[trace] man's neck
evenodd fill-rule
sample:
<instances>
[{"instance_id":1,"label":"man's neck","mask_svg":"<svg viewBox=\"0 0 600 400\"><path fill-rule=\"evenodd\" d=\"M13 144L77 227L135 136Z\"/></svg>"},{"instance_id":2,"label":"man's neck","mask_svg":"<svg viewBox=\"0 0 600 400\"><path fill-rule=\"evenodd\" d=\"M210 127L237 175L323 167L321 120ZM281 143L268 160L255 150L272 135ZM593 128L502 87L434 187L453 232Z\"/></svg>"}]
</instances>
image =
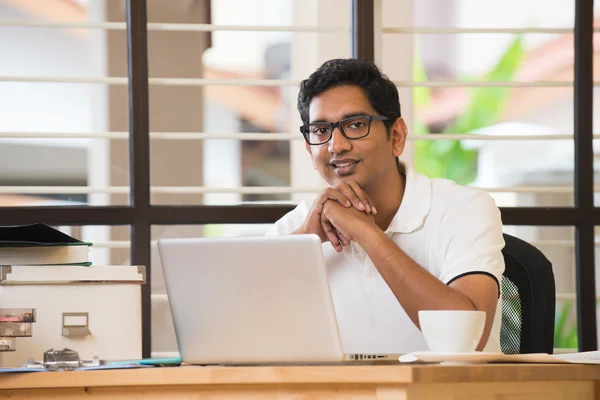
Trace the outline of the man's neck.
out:
<instances>
[{"instance_id":1,"label":"man's neck","mask_svg":"<svg viewBox=\"0 0 600 400\"><path fill-rule=\"evenodd\" d=\"M388 228L397 212L404 196L406 183L405 166L398 162L398 170L391 170L389 174L380 178L380 180L366 190L377 210L375 217L376 224L384 231Z\"/></svg>"}]
</instances>

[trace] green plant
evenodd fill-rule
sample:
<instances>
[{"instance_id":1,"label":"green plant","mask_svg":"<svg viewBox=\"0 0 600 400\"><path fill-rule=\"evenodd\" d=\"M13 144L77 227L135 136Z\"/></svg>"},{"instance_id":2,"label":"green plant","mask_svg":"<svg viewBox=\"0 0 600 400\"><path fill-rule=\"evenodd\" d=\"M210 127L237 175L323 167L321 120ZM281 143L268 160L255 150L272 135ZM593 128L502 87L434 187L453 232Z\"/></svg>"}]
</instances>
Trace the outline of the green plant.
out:
<instances>
[{"instance_id":1,"label":"green plant","mask_svg":"<svg viewBox=\"0 0 600 400\"><path fill-rule=\"evenodd\" d=\"M431 178L441 177L453 180L460 184L469 184L477 177L477 150L471 149L465 149L460 141L444 140L429 141L425 140L416 140L414 145L415 157L415 169ZM462 114L446 127L441 134L448 133L466 134L498 122L500 116L508 97L509 89L500 87L476 87L470 90L470 96L468 105ZM523 59L524 52L522 36L518 35L490 72L484 75L480 80L489 81L511 81ZM421 87L413 89L413 102L417 110L426 107L431 101L432 95L429 88ZM415 57L416 63L413 74L415 82L427 80L427 74L416 53ZM418 120L414 128L414 135L430 133L428 127Z\"/></svg>"},{"instance_id":2,"label":"green plant","mask_svg":"<svg viewBox=\"0 0 600 400\"><path fill-rule=\"evenodd\" d=\"M576 323L570 321L570 315L573 308L573 301L565 301L555 319L554 344L554 348L578 348L577 325Z\"/></svg>"}]
</instances>

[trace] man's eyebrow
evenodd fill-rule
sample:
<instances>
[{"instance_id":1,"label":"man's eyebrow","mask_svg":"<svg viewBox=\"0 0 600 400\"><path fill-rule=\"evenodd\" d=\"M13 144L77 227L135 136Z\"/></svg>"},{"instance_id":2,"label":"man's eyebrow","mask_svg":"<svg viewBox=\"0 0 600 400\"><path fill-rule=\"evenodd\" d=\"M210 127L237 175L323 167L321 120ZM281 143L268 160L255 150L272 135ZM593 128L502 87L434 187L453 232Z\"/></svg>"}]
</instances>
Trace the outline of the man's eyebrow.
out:
<instances>
[{"instance_id":1,"label":"man's eyebrow","mask_svg":"<svg viewBox=\"0 0 600 400\"><path fill-rule=\"evenodd\" d=\"M363 111L356 111L358 112L347 113L349 114L344 114L341 119L345 119L354 117L359 116L364 116L371 115L370 113ZM321 119L317 120L308 122L312 124L315 123L328 123L333 121L322 120L324 119Z\"/></svg>"}]
</instances>

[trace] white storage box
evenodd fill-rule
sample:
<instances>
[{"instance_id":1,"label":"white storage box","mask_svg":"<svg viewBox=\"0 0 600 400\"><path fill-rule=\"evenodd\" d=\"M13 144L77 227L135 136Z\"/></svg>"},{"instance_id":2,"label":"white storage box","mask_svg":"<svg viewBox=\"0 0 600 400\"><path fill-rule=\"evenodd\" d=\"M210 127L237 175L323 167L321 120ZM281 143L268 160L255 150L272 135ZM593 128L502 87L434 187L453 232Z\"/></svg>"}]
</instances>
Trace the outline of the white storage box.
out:
<instances>
[{"instance_id":1,"label":"white storage box","mask_svg":"<svg viewBox=\"0 0 600 400\"><path fill-rule=\"evenodd\" d=\"M16 352L0 352L0 366L7 367L19 366L31 356L36 361L42 361L44 352L52 348L69 348L78 352L81 359L90 360L96 355L101 359L137 359L142 357L141 289L146 277L145 267L141 266L0 266L0 308L36 308L36 321L33 325L33 336L16 338Z\"/></svg>"}]
</instances>

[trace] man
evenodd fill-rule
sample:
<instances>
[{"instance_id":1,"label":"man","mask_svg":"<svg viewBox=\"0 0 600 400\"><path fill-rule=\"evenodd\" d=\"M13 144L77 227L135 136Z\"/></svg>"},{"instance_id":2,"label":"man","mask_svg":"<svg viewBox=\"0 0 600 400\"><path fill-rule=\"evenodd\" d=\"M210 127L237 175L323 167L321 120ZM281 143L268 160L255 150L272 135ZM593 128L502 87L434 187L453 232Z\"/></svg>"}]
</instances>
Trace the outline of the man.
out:
<instances>
[{"instance_id":1,"label":"man","mask_svg":"<svg viewBox=\"0 0 600 400\"><path fill-rule=\"evenodd\" d=\"M480 310L487 312L486 325L478 350L498 352L501 316L499 283L504 271L502 226L499 210L486 191L460 186L449 180L428 178L403 165L397 159L404 151L408 129L401 115L397 88L373 63L351 59L329 60L300 85L298 108L303 124L301 128L314 167L329 186L311 203L302 203L276 223L268 235L315 234L321 238L342 341L346 352L401 353L428 349L419 328L418 311L435 309Z\"/></svg>"}]
</instances>

